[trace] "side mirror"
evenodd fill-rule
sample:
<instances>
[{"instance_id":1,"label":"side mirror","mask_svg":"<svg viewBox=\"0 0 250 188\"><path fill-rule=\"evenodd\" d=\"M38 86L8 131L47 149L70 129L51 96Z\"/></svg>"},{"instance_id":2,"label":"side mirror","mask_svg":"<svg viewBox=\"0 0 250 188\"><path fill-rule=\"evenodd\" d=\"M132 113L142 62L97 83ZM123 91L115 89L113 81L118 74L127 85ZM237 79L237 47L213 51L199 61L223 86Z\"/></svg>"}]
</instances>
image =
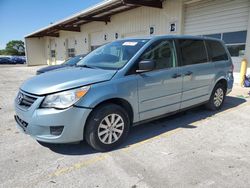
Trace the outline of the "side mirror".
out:
<instances>
[{"instance_id":1,"label":"side mirror","mask_svg":"<svg viewBox=\"0 0 250 188\"><path fill-rule=\"evenodd\" d=\"M138 65L138 70L136 70L137 73L141 73L150 71L154 69L155 67L155 62L152 60L143 60L145 61L140 61Z\"/></svg>"}]
</instances>

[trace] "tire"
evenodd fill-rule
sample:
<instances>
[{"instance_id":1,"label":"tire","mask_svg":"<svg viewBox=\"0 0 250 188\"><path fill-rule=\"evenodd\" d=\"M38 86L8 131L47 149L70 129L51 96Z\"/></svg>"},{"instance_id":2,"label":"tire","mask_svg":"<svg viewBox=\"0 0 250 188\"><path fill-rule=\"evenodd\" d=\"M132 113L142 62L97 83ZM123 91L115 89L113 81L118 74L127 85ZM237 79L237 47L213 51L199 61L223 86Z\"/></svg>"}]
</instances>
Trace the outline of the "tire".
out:
<instances>
[{"instance_id":1,"label":"tire","mask_svg":"<svg viewBox=\"0 0 250 188\"><path fill-rule=\"evenodd\" d=\"M222 84L218 83L214 88L209 100L207 104L206 103L206 108L213 111L220 110L224 103L225 98L226 94L226 87Z\"/></svg>"},{"instance_id":2,"label":"tire","mask_svg":"<svg viewBox=\"0 0 250 188\"><path fill-rule=\"evenodd\" d=\"M118 105L112 104L106 104L97 108L93 111L88 119L86 126L85 133L85 138L88 144L95 149L99 151L109 151L117 147L124 141L127 136L129 132L130 124L130 120L128 114L123 108Z\"/></svg>"}]
</instances>

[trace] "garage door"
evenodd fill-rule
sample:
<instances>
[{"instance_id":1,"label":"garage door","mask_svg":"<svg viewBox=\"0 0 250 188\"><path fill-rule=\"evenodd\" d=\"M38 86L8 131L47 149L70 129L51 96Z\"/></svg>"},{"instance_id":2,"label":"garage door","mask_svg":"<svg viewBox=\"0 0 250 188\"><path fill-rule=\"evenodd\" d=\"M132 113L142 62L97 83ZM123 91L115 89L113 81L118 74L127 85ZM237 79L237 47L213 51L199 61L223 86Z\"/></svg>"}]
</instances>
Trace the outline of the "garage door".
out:
<instances>
[{"instance_id":1,"label":"garage door","mask_svg":"<svg viewBox=\"0 0 250 188\"><path fill-rule=\"evenodd\" d=\"M90 36L90 41L91 51L95 49L104 44L104 36L103 32L93 32L95 33L91 33Z\"/></svg>"},{"instance_id":2,"label":"garage door","mask_svg":"<svg viewBox=\"0 0 250 188\"><path fill-rule=\"evenodd\" d=\"M195 3L187 3L192 1L187 1L185 5L184 26L184 33L191 35L203 35L208 34L228 32L248 30L247 29L249 14L250 0L202 0Z\"/></svg>"}]
</instances>

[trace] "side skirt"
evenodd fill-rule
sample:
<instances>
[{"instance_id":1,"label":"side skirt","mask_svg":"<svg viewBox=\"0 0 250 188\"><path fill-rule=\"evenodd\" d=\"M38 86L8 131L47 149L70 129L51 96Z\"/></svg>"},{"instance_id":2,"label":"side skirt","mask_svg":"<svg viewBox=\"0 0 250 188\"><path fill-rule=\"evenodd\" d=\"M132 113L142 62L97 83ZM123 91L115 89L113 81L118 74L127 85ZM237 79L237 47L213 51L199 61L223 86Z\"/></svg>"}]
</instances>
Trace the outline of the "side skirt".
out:
<instances>
[{"instance_id":1,"label":"side skirt","mask_svg":"<svg viewBox=\"0 0 250 188\"><path fill-rule=\"evenodd\" d=\"M155 120L163 118L179 113L193 108L206 104L208 101L206 101L195 105L193 105L189 107L185 108L175 111L165 114L159 116L144 120L137 122L132 124L132 126L135 126L150 122Z\"/></svg>"}]
</instances>

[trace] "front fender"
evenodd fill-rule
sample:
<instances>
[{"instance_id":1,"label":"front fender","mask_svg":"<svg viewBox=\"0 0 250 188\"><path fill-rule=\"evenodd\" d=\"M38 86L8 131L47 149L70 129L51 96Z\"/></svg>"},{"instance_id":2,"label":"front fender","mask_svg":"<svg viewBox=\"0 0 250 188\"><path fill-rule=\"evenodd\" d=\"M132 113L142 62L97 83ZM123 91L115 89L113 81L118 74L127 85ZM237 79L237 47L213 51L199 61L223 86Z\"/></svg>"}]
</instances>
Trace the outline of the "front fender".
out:
<instances>
[{"instance_id":1,"label":"front fender","mask_svg":"<svg viewBox=\"0 0 250 188\"><path fill-rule=\"evenodd\" d=\"M122 99L126 101L131 105L134 114L134 122L138 121L139 120L138 109L138 99L137 86L137 82L136 75L132 75L130 76L126 76L121 78L113 79L109 81L96 84L92 85L88 93L79 101L75 104L77 106L89 108L94 108L99 104L105 101L116 98Z\"/></svg>"}]
</instances>

